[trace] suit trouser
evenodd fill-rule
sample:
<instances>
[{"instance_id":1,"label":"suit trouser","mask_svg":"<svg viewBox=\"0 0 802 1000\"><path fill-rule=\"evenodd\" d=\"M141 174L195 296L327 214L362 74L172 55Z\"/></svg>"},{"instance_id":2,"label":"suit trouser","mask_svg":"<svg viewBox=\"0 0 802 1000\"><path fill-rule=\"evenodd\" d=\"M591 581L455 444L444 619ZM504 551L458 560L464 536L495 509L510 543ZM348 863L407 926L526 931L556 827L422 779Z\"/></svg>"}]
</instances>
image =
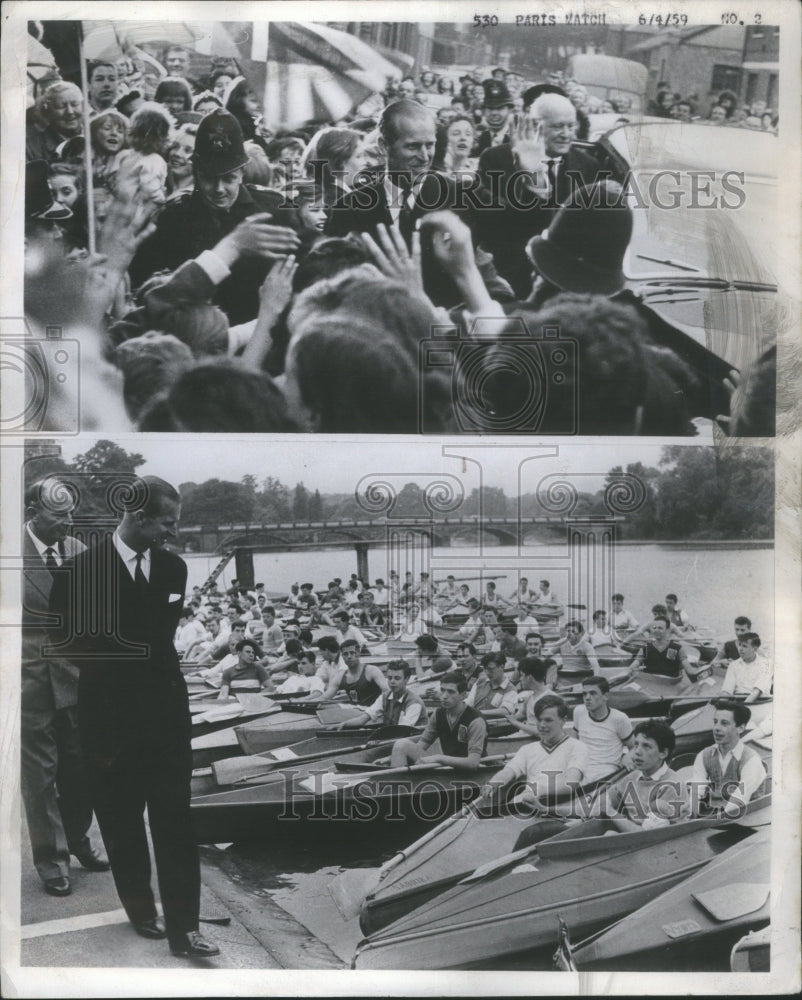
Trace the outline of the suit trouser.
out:
<instances>
[{"instance_id":1,"label":"suit trouser","mask_svg":"<svg viewBox=\"0 0 802 1000\"><path fill-rule=\"evenodd\" d=\"M147 809L162 905L169 944L178 944L183 934L197 930L200 904L200 876L199 857L190 816L191 749L187 740L166 740L146 745L144 740L130 741L111 759L104 760L87 755L87 768L94 807L108 855L118 894L130 920L136 923L156 917L156 911L151 882L151 869L144 815Z\"/></svg>"},{"instance_id":2,"label":"suit trouser","mask_svg":"<svg viewBox=\"0 0 802 1000\"><path fill-rule=\"evenodd\" d=\"M58 709L38 710L23 708L21 715L21 787L34 863L42 880L68 875L70 854L87 850L90 846L87 834L93 816L79 740L76 705Z\"/></svg>"}]
</instances>

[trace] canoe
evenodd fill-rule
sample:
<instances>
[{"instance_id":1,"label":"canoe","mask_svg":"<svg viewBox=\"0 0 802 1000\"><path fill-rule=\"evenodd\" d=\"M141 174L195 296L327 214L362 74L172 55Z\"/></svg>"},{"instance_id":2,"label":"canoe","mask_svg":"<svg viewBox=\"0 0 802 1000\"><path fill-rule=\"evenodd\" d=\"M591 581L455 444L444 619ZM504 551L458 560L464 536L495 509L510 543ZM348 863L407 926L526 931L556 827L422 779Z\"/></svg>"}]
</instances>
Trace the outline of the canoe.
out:
<instances>
[{"instance_id":1,"label":"canoe","mask_svg":"<svg viewBox=\"0 0 802 1000\"><path fill-rule=\"evenodd\" d=\"M771 832L768 826L757 830L753 836L727 850L688 878L599 934L573 947L573 960L577 969L606 969L618 971L634 969L633 960L644 962L637 967L653 970L692 971L693 955L704 949L720 948L725 941L729 947L748 930L758 930L770 921L770 862Z\"/></svg>"},{"instance_id":2,"label":"canoe","mask_svg":"<svg viewBox=\"0 0 802 1000\"><path fill-rule=\"evenodd\" d=\"M640 672L630 678L628 671L625 682L621 683L621 677L611 673L604 673L610 681L609 705L634 718L665 716L678 716L701 706L720 693L724 676L714 672L709 676L693 682L685 676L676 679ZM581 684L573 684L568 688L560 688L559 681L555 692L571 704L581 702Z\"/></svg>"},{"instance_id":3,"label":"canoe","mask_svg":"<svg viewBox=\"0 0 802 1000\"><path fill-rule=\"evenodd\" d=\"M293 743L304 737L311 737L322 727L354 716L360 711L349 704L331 705L325 712L321 711L314 715L307 715L281 710L270 715L255 719L242 725L231 726L194 737L191 742L193 754L193 768L208 766L215 761L235 755L256 753Z\"/></svg>"},{"instance_id":4,"label":"canoe","mask_svg":"<svg viewBox=\"0 0 802 1000\"><path fill-rule=\"evenodd\" d=\"M696 819L653 830L618 833L607 820L589 820L536 845L526 858L515 857L484 875L481 869L421 908L415 910L358 944L353 964L356 969L421 969L474 968L490 962L497 968L500 960L556 946L560 917L579 934L589 934L627 915L693 874L718 855L755 832L746 823L768 820L768 795L750 804L750 814L732 823L710 818Z\"/></svg>"},{"instance_id":5,"label":"canoe","mask_svg":"<svg viewBox=\"0 0 802 1000\"><path fill-rule=\"evenodd\" d=\"M709 701L702 706L679 716L672 721L671 727L675 734L675 754L696 752L712 743L712 722L716 709ZM760 699L751 706L752 714L746 736L747 740L761 741L767 735L770 740L773 698Z\"/></svg>"},{"instance_id":6,"label":"canoe","mask_svg":"<svg viewBox=\"0 0 802 1000\"><path fill-rule=\"evenodd\" d=\"M230 727L235 719L241 720L262 718L279 713L282 707L270 698L258 693L239 693L227 702L221 702L214 700L190 701L190 708L192 723L192 736L196 737L217 732Z\"/></svg>"},{"instance_id":7,"label":"canoe","mask_svg":"<svg viewBox=\"0 0 802 1000\"><path fill-rule=\"evenodd\" d=\"M751 931L743 937L733 946L730 956L730 969L734 972L770 972L771 925L757 931Z\"/></svg>"},{"instance_id":8,"label":"canoe","mask_svg":"<svg viewBox=\"0 0 802 1000\"><path fill-rule=\"evenodd\" d=\"M298 838L306 833L319 834L321 821L325 823L327 837L338 829L344 832L352 831L355 824L415 821L422 823L436 823L477 797L480 788L502 767L505 757L482 764L468 772L424 764L396 769L384 769L351 774L313 765L277 770L266 782L194 797L190 802L197 843L233 842L288 834Z\"/></svg>"},{"instance_id":9,"label":"canoe","mask_svg":"<svg viewBox=\"0 0 802 1000\"><path fill-rule=\"evenodd\" d=\"M444 892L484 864L503 858L519 849L519 839L526 831L528 844L534 843L534 838L545 839L565 828L565 820L555 817L540 820L530 815L524 815L513 809L502 815L497 811L468 811L467 815L455 815L387 861L377 873L373 888L366 893L359 911L361 931L367 937ZM586 787L585 794L590 796L595 787L606 782L596 782ZM531 853L530 849L521 848L524 856Z\"/></svg>"}]
</instances>

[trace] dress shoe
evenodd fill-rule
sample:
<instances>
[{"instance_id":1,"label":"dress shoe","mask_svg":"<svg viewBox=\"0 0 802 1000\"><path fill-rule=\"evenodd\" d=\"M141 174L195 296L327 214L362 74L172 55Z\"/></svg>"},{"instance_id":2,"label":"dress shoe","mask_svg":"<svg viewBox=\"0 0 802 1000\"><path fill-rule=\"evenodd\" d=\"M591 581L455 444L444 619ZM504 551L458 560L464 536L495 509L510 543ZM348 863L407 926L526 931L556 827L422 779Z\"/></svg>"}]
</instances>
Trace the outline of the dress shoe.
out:
<instances>
[{"instance_id":1,"label":"dress shoe","mask_svg":"<svg viewBox=\"0 0 802 1000\"><path fill-rule=\"evenodd\" d=\"M70 895L72 891L72 887L69 878L65 876L58 876L44 880L44 888L45 892L52 896L61 897Z\"/></svg>"},{"instance_id":2,"label":"dress shoe","mask_svg":"<svg viewBox=\"0 0 802 1000\"><path fill-rule=\"evenodd\" d=\"M165 924L161 918L156 917L143 921L132 924L136 933L145 938L153 940L165 939L166 935Z\"/></svg>"},{"instance_id":3,"label":"dress shoe","mask_svg":"<svg viewBox=\"0 0 802 1000\"><path fill-rule=\"evenodd\" d=\"M170 946L171 955L178 957L186 957L209 958L219 954L219 947L208 941L197 931L193 931L182 936L179 943Z\"/></svg>"},{"instance_id":4,"label":"dress shoe","mask_svg":"<svg viewBox=\"0 0 802 1000\"><path fill-rule=\"evenodd\" d=\"M99 872L108 871L110 867L109 861L100 852L93 848L89 848L78 852L73 852L74 856L78 861L83 869L93 872Z\"/></svg>"}]
</instances>

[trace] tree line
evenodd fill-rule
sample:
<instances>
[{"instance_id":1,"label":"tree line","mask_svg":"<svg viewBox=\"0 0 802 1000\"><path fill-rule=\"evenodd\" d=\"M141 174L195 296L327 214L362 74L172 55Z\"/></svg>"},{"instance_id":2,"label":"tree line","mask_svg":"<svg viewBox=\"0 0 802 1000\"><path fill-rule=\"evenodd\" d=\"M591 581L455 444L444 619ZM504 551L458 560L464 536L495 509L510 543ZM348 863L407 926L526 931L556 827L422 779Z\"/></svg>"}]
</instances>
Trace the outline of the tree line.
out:
<instances>
[{"instance_id":1,"label":"tree line","mask_svg":"<svg viewBox=\"0 0 802 1000\"><path fill-rule=\"evenodd\" d=\"M756 447L708 447L666 446L656 467L635 463L609 469L603 487L594 492L577 490L571 514L578 516L609 514L604 492L626 474L640 483L634 508L620 519L618 537L627 540L762 540L774 538L774 463L772 449ZM407 483L396 495L390 508L374 514L353 494L322 493L299 482L292 487L271 476L246 475L238 482L216 478L181 484L182 524L206 526L243 522L262 523L380 518L385 516L427 518L432 516L424 490L417 483ZM100 441L69 464L56 452L29 455L26 465L26 482L53 472L74 483L80 496L80 513L83 518L108 514L107 498L110 485L132 478L146 461L140 453L129 453L111 441ZM470 491L447 511L450 518L540 516L552 513L543 497L533 491L514 498L495 486ZM533 529L545 539L563 535L560 523Z\"/></svg>"}]
</instances>

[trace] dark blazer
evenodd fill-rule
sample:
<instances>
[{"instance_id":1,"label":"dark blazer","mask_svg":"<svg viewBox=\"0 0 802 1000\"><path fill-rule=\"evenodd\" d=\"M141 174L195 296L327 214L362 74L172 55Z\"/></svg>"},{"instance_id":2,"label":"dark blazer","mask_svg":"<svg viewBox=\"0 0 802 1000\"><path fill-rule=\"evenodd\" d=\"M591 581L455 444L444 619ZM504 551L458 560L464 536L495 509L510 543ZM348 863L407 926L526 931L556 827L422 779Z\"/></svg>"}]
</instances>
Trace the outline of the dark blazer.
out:
<instances>
[{"instance_id":1,"label":"dark blazer","mask_svg":"<svg viewBox=\"0 0 802 1000\"><path fill-rule=\"evenodd\" d=\"M53 585L53 576L47 568L29 535L26 526L23 539L23 590L21 659L22 675L21 699L23 709L46 711L76 705L78 698L78 669L65 658L42 658L43 647L50 642L49 627L54 620L49 611L50 597ZM63 562L77 555L86 548L80 541L69 536L57 546Z\"/></svg>"},{"instance_id":2,"label":"dark blazer","mask_svg":"<svg viewBox=\"0 0 802 1000\"><path fill-rule=\"evenodd\" d=\"M198 256L204 250L211 249L250 215L262 212L275 213L283 199L279 192L242 185L235 202L229 210L213 210L197 191L184 194L165 206L158 218L156 231L144 241L137 251L128 270L135 289L154 273L161 270L173 270L183 263ZM235 262L228 277L217 286L212 299L227 315L231 326L257 318L259 306L259 289L273 262L255 257L245 257Z\"/></svg>"},{"instance_id":3,"label":"dark blazer","mask_svg":"<svg viewBox=\"0 0 802 1000\"><path fill-rule=\"evenodd\" d=\"M531 196L524 194L521 184L513 185L516 169L512 147L507 143L486 150L479 159L478 171L487 207L480 213L476 213L476 235L480 246L493 255L498 273L509 282L519 297L526 297L532 289L532 267L525 255L525 246L532 237L547 229L560 203L567 199L575 186L591 184L600 174L599 164L591 155L576 147L571 147L562 159L557 171L556 190L549 201L538 200L533 203Z\"/></svg>"},{"instance_id":4,"label":"dark blazer","mask_svg":"<svg viewBox=\"0 0 802 1000\"><path fill-rule=\"evenodd\" d=\"M350 192L332 207L325 231L328 236L344 237L353 232L366 232L375 238L377 224L392 225L393 219L388 206L383 176ZM429 212L440 209L453 210L474 232L476 215L470 197L460 193L458 182L436 171L430 171L425 177L412 208L403 210L399 218L400 231L409 247L416 222ZM462 297L449 275L430 257L425 242L422 246L422 259L424 290L434 304L449 309L462 303ZM513 297L509 284L500 278L491 259L477 250L476 255L480 273L492 297L501 301L511 301Z\"/></svg>"},{"instance_id":5,"label":"dark blazer","mask_svg":"<svg viewBox=\"0 0 802 1000\"><path fill-rule=\"evenodd\" d=\"M62 645L53 650L80 667L79 702L79 722L85 747L112 752L118 747L145 739L150 743L186 737L190 724L186 690L173 640L184 603L187 574L186 564L177 556L165 550L151 550L150 578L146 595L141 595L108 535L98 544L79 554L65 570L56 575L51 596L51 610L61 618L57 633Z\"/></svg>"}]
</instances>

